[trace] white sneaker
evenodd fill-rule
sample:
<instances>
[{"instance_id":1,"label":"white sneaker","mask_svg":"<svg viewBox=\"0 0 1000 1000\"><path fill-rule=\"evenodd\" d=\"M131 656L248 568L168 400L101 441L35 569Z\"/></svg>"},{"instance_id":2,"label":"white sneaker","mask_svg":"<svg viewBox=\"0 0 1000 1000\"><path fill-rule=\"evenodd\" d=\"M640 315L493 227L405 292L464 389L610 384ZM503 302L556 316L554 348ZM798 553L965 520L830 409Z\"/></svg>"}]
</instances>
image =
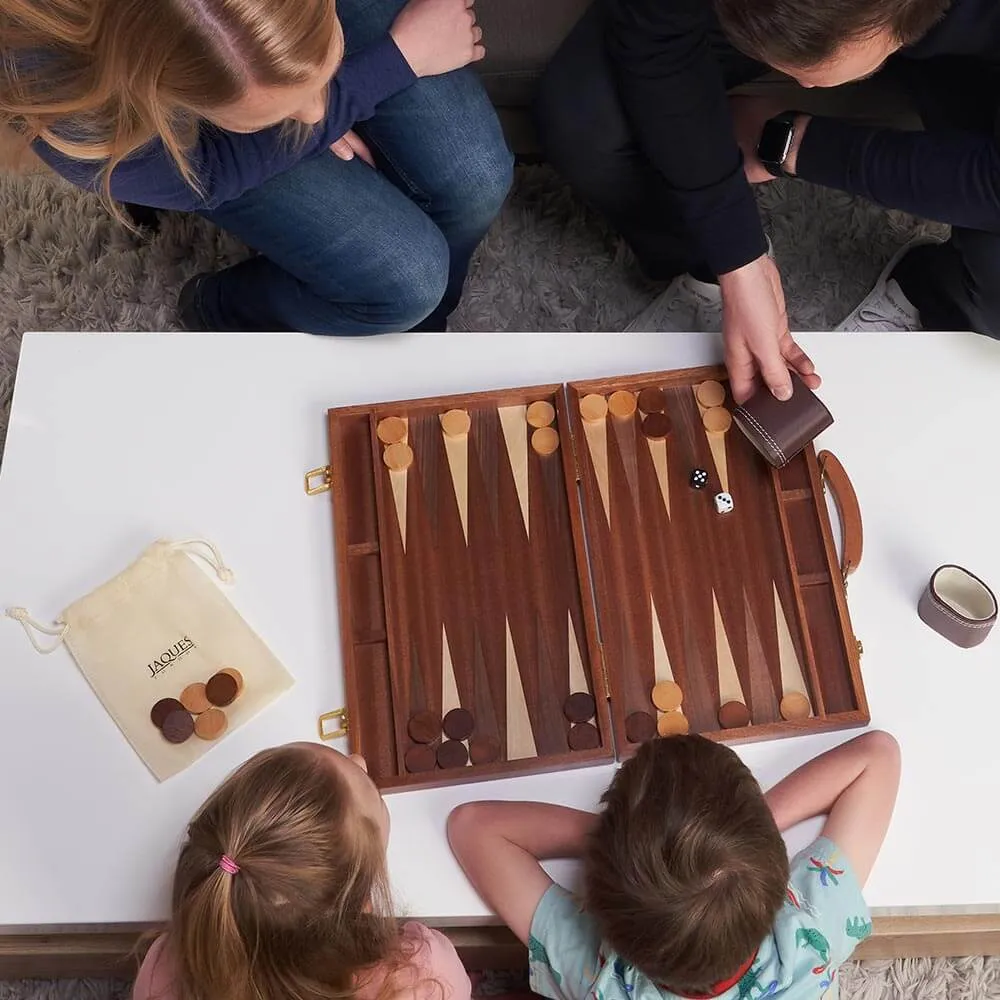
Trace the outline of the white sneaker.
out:
<instances>
[{"instance_id":1,"label":"white sneaker","mask_svg":"<svg viewBox=\"0 0 1000 1000\"><path fill-rule=\"evenodd\" d=\"M922 330L919 312L906 297L897 281L889 277L906 253L918 246L938 243L942 241L920 237L910 241L897 251L883 269L872 290L855 310L834 329L839 332L916 332Z\"/></svg>"},{"instance_id":2,"label":"white sneaker","mask_svg":"<svg viewBox=\"0 0 1000 1000\"><path fill-rule=\"evenodd\" d=\"M665 291L634 321L626 328L626 332L722 332L723 307L719 285L698 280L686 273L674 279ZM767 242L767 255L773 258L773 248L769 236Z\"/></svg>"}]
</instances>

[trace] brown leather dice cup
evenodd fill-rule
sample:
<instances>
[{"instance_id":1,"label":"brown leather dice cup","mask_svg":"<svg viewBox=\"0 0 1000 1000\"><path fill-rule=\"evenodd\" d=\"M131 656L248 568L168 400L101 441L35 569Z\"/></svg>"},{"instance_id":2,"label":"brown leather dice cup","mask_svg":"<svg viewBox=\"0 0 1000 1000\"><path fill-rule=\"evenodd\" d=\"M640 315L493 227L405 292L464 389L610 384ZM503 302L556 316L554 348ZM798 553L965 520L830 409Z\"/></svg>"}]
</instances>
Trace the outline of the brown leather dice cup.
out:
<instances>
[{"instance_id":1,"label":"brown leather dice cup","mask_svg":"<svg viewBox=\"0 0 1000 1000\"><path fill-rule=\"evenodd\" d=\"M782 468L835 421L829 411L793 371L791 375L793 396L787 401L778 401L767 387L762 388L743 404L733 408L733 419L747 438L773 467Z\"/></svg>"},{"instance_id":2,"label":"brown leather dice cup","mask_svg":"<svg viewBox=\"0 0 1000 1000\"><path fill-rule=\"evenodd\" d=\"M962 567L948 564L935 570L918 603L918 614L925 624L959 647L971 648L984 642L996 622L998 610L997 598L984 582Z\"/></svg>"}]
</instances>

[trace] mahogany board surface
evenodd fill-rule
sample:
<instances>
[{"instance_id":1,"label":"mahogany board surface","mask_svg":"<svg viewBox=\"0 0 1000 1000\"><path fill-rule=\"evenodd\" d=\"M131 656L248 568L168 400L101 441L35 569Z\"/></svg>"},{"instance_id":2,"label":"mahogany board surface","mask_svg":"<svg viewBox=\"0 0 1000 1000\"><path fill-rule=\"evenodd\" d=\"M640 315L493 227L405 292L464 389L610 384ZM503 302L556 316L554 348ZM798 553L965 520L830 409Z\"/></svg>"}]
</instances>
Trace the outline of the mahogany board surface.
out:
<instances>
[{"instance_id":1,"label":"mahogany board surface","mask_svg":"<svg viewBox=\"0 0 1000 1000\"><path fill-rule=\"evenodd\" d=\"M563 388L559 385L336 409L329 411L331 483L351 749L366 756L370 775L383 790L422 787L612 761L613 739L603 680L594 686L593 665L600 662L595 617L589 590ZM473 731L465 743L470 751L494 740L499 759L412 772L406 760L431 762L427 751L410 735L409 722L420 712L441 723L451 709L462 707L472 714ZM595 717L583 724L596 726L596 746L573 750L564 703L575 692L595 696ZM391 471L382 459L386 446L378 437L379 423L387 417L403 417L413 462L403 471ZM537 428L528 423L527 406L540 400L551 404L560 447L542 455L530 445ZM439 418L453 409L469 412L468 433L449 438Z\"/></svg>"},{"instance_id":2,"label":"mahogany board surface","mask_svg":"<svg viewBox=\"0 0 1000 1000\"><path fill-rule=\"evenodd\" d=\"M627 738L625 720L636 711L662 717L649 696L656 682L671 679L683 690L682 712L692 732L732 744L868 724L869 713L860 670L860 651L851 626L815 450L811 444L780 471L769 466L734 424L723 434L712 434L696 389L707 381L723 385L726 409L733 407L724 368L704 368L568 384L569 408L577 449L583 506L618 753L623 758L637 749ZM625 390L637 395L648 388L662 389L670 429L665 439L651 441L643 434L643 411L587 424L580 415L580 399ZM808 718L785 720L779 710L782 698L794 690L807 695L810 711ZM722 703L740 701L749 710L750 724L724 729L718 715ZM733 510L717 513L713 495L724 490L733 496ZM693 469L707 471L709 482L699 491L689 483Z\"/></svg>"},{"instance_id":3,"label":"mahogany board surface","mask_svg":"<svg viewBox=\"0 0 1000 1000\"><path fill-rule=\"evenodd\" d=\"M669 676L684 692L680 709L690 730L731 744L867 724L868 708L813 446L780 471L771 469L734 425L719 440L706 433L695 389L707 380L726 381L723 368L699 369L333 409L328 412L332 503L350 746L364 755L378 787L390 791L565 769L624 758L636 749L626 736L626 721L634 712L662 718L650 699L653 684ZM441 742L419 744L408 727L417 712L434 725L456 706L470 711L475 727L465 746L492 739L501 751L494 763L465 763L461 752L430 763ZM667 437L650 443L642 432L643 411L583 421L580 399L662 387ZM389 470L377 428L386 417L403 417L412 460L405 472ZM552 404L559 447L533 449L526 407L541 400ZM576 732L572 747L565 698L581 690L595 695L594 733ZM717 719L721 701L733 686L750 713L750 725L724 730ZM797 687L808 697L810 717L787 721L778 712L782 696ZM440 417L453 409L469 412L467 435L445 435ZM724 487L735 499L732 512L717 514L712 497ZM699 491L688 484L693 468L706 469L709 483ZM407 769L407 752L414 762L423 754L423 772ZM589 417L604 407L590 398Z\"/></svg>"}]
</instances>

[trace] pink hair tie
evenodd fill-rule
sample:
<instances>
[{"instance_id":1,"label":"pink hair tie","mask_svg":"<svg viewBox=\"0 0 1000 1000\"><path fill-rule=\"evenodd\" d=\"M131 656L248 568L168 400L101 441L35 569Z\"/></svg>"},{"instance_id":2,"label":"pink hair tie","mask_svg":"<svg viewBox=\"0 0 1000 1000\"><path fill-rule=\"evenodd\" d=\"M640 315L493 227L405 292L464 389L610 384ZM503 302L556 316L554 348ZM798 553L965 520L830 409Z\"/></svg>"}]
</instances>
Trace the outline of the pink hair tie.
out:
<instances>
[{"instance_id":1,"label":"pink hair tie","mask_svg":"<svg viewBox=\"0 0 1000 1000\"><path fill-rule=\"evenodd\" d=\"M227 855L222 855L218 863L218 867L231 875L235 875L241 870L235 861Z\"/></svg>"}]
</instances>

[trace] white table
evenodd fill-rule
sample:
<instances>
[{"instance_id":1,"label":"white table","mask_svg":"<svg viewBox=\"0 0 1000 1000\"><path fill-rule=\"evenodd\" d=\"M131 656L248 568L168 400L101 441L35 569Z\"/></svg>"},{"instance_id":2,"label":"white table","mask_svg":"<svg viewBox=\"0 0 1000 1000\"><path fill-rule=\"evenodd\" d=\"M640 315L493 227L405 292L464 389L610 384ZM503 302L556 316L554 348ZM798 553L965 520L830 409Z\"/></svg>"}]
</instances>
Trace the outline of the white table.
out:
<instances>
[{"instance_id":1,"label":"white table","mask_svg":"<svg viewBox=\"0 0 1000 1000\"><path fill-rule=\"evenodd\" d=\"M44 620L125 566L154 538L204 536L216 542L238 578L230 597L298 679L293 689L250 724L230 735L187 772L158 785L129 747L65 651L40 658L14 622L0 618L0 928L17 929L156 923L166 917L171 866L187 819L227 772L261 747L315 737L317 716L343 704L329 497L306 497L302 474L326 462L325 410L334 405L656 370L718 361L718 338L694 335L450 335L331 340L295 335L36 334L25 336L0 486L0 607L23 605ZM975 650L961 651L928 630L916 616L916 599L935 566L955 561L1000 586L995 398L1000 380L1000 345L973 335L804 335L801 340L827 380L821 393L837 421L818 441L842 459L859 493L865 524L865 554L848 592L874 726L891 730L903 746L904 773L896 814L866 895L878 915L1000 911L1000 872L993 835L1000 817L995 778L1000 750L992 714L1000 703L1000 634ZM449 854L444 821L453 805L471 797L530 797L591 808L612 774L609 767L391 796L391 870L405 912L451 926L492 920ZM739 748L765 786L850 732ZM814 823L789 836L794 849L816 831Z\"/></svg>"}]
</instances>

